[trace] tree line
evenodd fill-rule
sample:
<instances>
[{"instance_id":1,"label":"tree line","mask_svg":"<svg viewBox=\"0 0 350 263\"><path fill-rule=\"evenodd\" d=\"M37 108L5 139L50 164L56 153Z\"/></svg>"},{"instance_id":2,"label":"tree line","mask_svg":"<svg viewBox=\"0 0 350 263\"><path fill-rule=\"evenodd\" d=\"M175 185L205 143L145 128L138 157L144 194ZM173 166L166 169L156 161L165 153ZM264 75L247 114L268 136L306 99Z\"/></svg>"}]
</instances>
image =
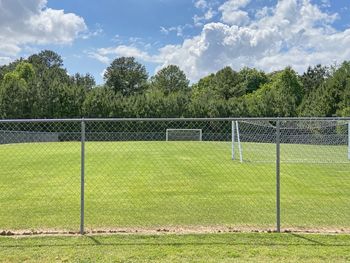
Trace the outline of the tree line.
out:
<instances>
[{"instance_id":1,"label":"tree line","mask_svg":"<svg viewBox=\"0 0 350 263\"><path fill-rule=\"evenodd\" d=\"M178 66L170 65L158 71L154 76L150 77L146 70L145 66L136 61L134 57L123 57L117 58L105 69L103 85L96 85L94 78L89 74L82 75L78 73L70 76L64 67L62 58L53 51L46 50L37 54L33 54L26 59L22 58L0 67L0 118L50 118L113 117L119 118L134 117L258 117L337 116L350 116L350 62L346 61L338 66L329 66L319 65L309 68L303 74L299 74L290 67L269 74L253 68L244 68L239 71L235 71L230 67L225 67L217 72L204 77L196 83L191 84L184 73Z\"/></svg>"}]
</instances>

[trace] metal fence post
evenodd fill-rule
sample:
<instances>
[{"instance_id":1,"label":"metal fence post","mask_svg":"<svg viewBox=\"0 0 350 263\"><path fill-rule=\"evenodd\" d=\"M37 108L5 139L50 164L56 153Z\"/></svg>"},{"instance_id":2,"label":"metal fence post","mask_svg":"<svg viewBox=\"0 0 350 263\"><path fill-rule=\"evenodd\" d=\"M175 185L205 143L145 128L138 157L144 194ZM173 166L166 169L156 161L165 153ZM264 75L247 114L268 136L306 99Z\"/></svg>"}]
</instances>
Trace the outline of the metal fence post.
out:
<instances>
[{"instance_id":1,"label":"metal fence post","mask_svg":"<svg viewBox=\"0 0 350 263\"><path fill-rule=\"evenodd\" d=\"M280 232L280 121L278 118L276 125L276 231L279 232Z\"/></svg>"},{"instance_id":2,"label":"metal fence post","mask_svg":"<svg viewBox=\"0 0 350 263\"><path fill-rule=\"evenodd\" d=\"M348 121L348 160L350 160L350 121Z\"/></svg>"},{"instance_id":3,"label":"metal fence post","mask_svg":"<svg viewBox=\"0 0 350 263\"><path fill-rule=\"evenodd\" d=\"M85 122L83 118L81 121L81 202L80 221L80 234L84 235L84 212L85 200L84 196L85 192L85 167Z\"/></svg>"}]
</instances>

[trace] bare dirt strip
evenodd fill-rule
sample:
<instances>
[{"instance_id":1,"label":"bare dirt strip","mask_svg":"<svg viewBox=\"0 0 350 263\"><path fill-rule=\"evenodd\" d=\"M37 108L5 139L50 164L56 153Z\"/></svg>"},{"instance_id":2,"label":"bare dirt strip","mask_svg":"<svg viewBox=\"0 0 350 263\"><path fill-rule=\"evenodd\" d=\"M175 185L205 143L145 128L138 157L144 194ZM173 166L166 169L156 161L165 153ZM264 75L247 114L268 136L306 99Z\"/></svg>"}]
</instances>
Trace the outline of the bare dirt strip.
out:
<instances>
[{"instance_id":1,"label":"bare dirt strip","mask_svg":"<svg viewBox=\"0 0 350 263\"><path fill-rule=\"evenodd\" d=\"M156 235L159 234L202 234L225 233L276 233L276 229L267 229L248 227L229 227L207 226L185 227L179 227L171 226L173 227L151 228L113 228L87 229L83 234L90 235L124 234ZM81 235L79 231L60 230L52 229L39 229L37 230L0 230L0 236L31 236L54 235L62 236L63 235ZM332 234L350 234L350 228L339 229L335 228L316 228L312 229L308 228L287 228L281 229L281 233L309 233Z\"/></svg>"}]
</instances>

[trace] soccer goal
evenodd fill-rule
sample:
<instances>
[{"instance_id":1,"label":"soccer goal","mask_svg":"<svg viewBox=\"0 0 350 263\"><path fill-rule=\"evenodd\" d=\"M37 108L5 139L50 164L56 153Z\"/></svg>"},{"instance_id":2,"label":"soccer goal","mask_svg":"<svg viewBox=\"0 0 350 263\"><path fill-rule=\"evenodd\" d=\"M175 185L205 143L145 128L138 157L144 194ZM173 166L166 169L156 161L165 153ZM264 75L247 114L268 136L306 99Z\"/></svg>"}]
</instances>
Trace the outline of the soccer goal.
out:
<instances>
[{"instance_id":1,"label":"soccer goal","mask_svg":"<svg viewBox=\"0 0 350 263\"><path fill-rule=\"evenodd\" d=\"M232 160L234 160L236 159L235 148L235 141L237 140L238 151L239 155L239 159L242 164L243 160L243 151L241 143L239 127L238 121L232 121L231 131L232 137L232 143L231 141L232 147Z\"/></svg>"},{"instance_id":2,"label":"soccer goal","mask_svg":"<svg viewBox=\"0 0 350 263\"><path fill-rule=\"evenodd\" d=\"M202 129L167 129L166 132L166 141L202 141Z\"/></svg>"}]
</instances>

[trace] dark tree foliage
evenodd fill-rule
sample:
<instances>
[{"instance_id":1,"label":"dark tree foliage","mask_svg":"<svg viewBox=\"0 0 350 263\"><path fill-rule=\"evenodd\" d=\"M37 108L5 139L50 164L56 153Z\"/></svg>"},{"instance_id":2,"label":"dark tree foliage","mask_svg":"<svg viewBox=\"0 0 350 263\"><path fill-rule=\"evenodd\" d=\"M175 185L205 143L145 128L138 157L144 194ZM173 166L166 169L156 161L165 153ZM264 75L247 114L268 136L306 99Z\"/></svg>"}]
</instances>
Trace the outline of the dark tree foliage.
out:
<instances>
[{"instance_id":1,"label":"dark tree foliage","mask_svg":"<svg viewBox=\"0 0 350 263\"><path fill-rule=\"evenodd\" d=\"M301 76L301 80L303 85L303 87L305 94L308 94L321 86L329 76L329 71L328 67L323 66L319 64L313 67L308 67L307 71Z\"/></svg>"},{"instance_id":2,"label":"dark tree foliage","mask_svg":"<svg viewBox=\"0 0 350 263\"><path fill-rule=\"evenodd\" d=\"M242 81L239 74L230 67L225 67L217 72L213 81L213 85L212 87L218 96L222 99L227 100L232 97L238 97L244 95L245 93L244 87L240 84Z\"/></svg>"},{"instance_id":3,"label":"dark tree foliage","mask_svg":"<svg viewBox=\"0 0 350 263\"><path fill-rule=\"evenodd\" d=\"M96 84L94 79L92 75L89 74L89 73L85 75L81 75L80 73L76 73L77 74L73 74L75 75L71 77L71 81L76 85L84 88L85 91L90 91Z\"/></svg>"},{"instance_id":4,"label":"dark tree foliage","mask_svg":"<svg viewBox=\"0 0 350 263\"><path fill-rule=\"evenodd\" d=\"M104 78L106 82L106 85L112 87L115 92L120 92L124 95L127 96L139 93L143 91L147 87L147 83L148 75L145 66L135 61L134 57L122 57L114 60L111 64L106 70L104 74Z\"/></svg>"},{"instance_id":5,"label":"dark tree foliage","mask_svg":"<svg viewBox=\"0 0 350 263\"><path fill-rule=\"evenodd\" d=\"M253 92L257 90L264 84L268 82L268 77L264 72L253 69L248 68L244 67L239 73L240 84L239 85L243 86L242 89L246 92L244 93L249 93Z\"/></svg>"},{"instance_id":6,"label":"dark tree foliage","mask_svg":"<svg viewBox=\"0 0 350 263\"><path fill-rule=\"evenodd\" d=\"M170 65L160 70L156 75L151 78L151 84L153 88L158 89L162 91L167 95L172 92L181 91L185 91L189 89L189 85L190 81L187 78L185 74L178 66L174 65Z\"/></svg>"},{"instance_id":7,"label":"dark tree foliage","mask_svg":"<svg viewBox=\"0 0 350 263\"><path fill-rule=\"evenodd\" d=\"M63 65L63 61L61 57L56 53L52 51L48 50L44 50L38 54L35 54L31 56L28 58L28 62L33 64L36 65L40 65L43 67L48 68L52 68L56 67L57 68L61 68Z\"/></svg>"},{"instance_id":8,"label":"dark tree foliage","mask_svg":"<svg viewBox=\"0 0 350 263\"><path fill-rule=\"evenodd\" d=\"M149 79L145 67L133 58L129 57L116 58L106 70L104 85L97 86L93 77L89 74L79 74L69 75L64 67L62 58L53 51L45 50L26 59L22 58L0 67L0 118L60 118L89 117L115 117L119 118L136 117L201 117L286 116L350 116L350 62L346 61L338 67L327 67L320 65L308 68L305 73L299 75L290 67L271 73L265 73L256 69L246 68L236 71L230 67L226 67L191 84L182 70L177 65L170 65L162 69Z\"/></svg>"}]
</instances>

